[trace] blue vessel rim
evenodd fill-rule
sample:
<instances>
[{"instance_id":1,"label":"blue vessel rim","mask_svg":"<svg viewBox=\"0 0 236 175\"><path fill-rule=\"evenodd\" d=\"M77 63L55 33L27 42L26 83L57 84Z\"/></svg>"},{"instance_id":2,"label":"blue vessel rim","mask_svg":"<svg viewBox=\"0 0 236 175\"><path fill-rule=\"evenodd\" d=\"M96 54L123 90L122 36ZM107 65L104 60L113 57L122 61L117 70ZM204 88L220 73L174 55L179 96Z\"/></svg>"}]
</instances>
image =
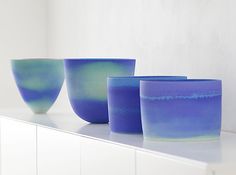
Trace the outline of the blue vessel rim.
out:
<instances>
[{"instance_id":1,"label":"blue vessel rim","mask_svg":"<svg viewBox=\"0 0 236 175\"><path fill-rule=\"evenodd\" d=\"M155 80L149 79L151 80L146 79L148 80L140 80L143 82L160 82L158 81L163 82L208 82L206 81L211 82L213 81L214 82L221 81L223 80L217 79L185 79L171 80Z\"/></svg>"},{"instance_id":2,"label":"blue vessel rim","mask_svg":"<svg viewBox=\"0 0 236 175\"><path fill-rule=\"evenodd\" d=\"M68 60L68 61L72 60L76 60L81 61L79 60L90 61L120 61L118 60L125 61L134 61L137 59L127 58L64 58L64 60Z\"/></svg>"},{"instance_id":3,"label":"blue vessel rim","mask_svg":"<svg viewBox=\"0 0 236 175\"><path fill-rule=\"evenodd\" d=\"M187 76L109 76L108 79L132 79L147 78L176 78L174 77L179 78L187 78ZM155 81L159 81L157 80L152 80ZM162 81L161 79L160 81ZM170 79L169 81L171 81Z\"/></svg>"}]
</instances>

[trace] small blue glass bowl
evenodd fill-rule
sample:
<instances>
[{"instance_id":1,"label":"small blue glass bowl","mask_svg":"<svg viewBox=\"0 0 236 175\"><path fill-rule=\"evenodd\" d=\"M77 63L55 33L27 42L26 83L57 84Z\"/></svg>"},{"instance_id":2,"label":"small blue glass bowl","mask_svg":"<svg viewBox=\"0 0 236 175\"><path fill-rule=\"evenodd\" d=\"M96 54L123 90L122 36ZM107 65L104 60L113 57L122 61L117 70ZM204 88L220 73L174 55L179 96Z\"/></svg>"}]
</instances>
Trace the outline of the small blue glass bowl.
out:
<instances>
[{"instance_id":1,"label":"small blue glass bowl","mask_svg":"<svg viewBox=\"0 0 236 175\"><path fill-rule=\"evenodd\" d=\"M172 81L141 81L140 84L141 112L142 123L144 138L151 139L176 141L187 140L210 140L219 138L221 127L221 107L222 89L221 80L194 79L190 80Z\"/></svg>"},{"instance_id":2,"label":"small blue glass bowl","mask_svg":"<svg viewBox=\"0 0 236 175\"><path fill-rule=\"evenodd\" d=\"M17 86L23 99L26 103L31 109L35 113L46 113L55 102L59 94L64 81L64 73L63 60L55 59L45 59L43 58L35 59L15 59L11 60L12 69Z\"/></svg>"},{"instance_id":3,"label":"small blue glass bowl","mask_svg":"<svg viewBox=\"0 0 236 175\"><path fill-rule=\"evenodd\" d=\"M65 68L67 87L69 97L71 105L74 111L79 117L88 122L93 123L108 123L108 116L107 93L107 77L112 76L130 76L134 75L135 67L135 59L106 59L92 58L84 59L81 58L77 59L65 59Z\"/></svg>"},{"instance_id":4,"label":"small blue glass bowl","mask_svg":"<svg viewBox=\"0 0 236 175\"><path fill-rule=\"evenodd\" d=\"M130 77L109 77L107 81L108 89L108 104L109 120L109 124L111 131L119 133L142 133L141 117L140 106L140 100L139 89L140 80L177 80L188 79L184 76L132 76Z\"/></svg>"}]
</instances>

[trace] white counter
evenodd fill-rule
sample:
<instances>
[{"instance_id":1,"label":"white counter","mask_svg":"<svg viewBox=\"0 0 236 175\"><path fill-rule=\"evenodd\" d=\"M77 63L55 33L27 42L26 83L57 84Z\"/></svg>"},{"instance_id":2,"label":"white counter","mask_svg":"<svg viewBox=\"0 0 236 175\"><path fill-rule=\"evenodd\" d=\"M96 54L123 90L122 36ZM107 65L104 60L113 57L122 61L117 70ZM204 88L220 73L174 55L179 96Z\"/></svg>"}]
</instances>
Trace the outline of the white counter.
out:
<instances>
[{"instance_id":1,"label":"white counter","mask_svg":"<svg viewBox=\"0 0 236 175\"><path fill-rule=\"evenodd\" d=\"M211 174L215 173L216 175L221 174L225 175L236 174L236 134L227 132L222 132L220 139L216 141L192 142L160 142L143 140L142 135L119 134L110 132L108 124L88 124L72 113L68 114L58 113L49 113L46 115L35 115L28 111L16 109L1 109L0 114L1 118L12 119L21 122L26 122L26 123L67 133L81 137L91 139L132 149L136 151L146 152L151 154L178 161L182 161L201 166L205 166L210 175Z\"/></svg>"}]
</instances>

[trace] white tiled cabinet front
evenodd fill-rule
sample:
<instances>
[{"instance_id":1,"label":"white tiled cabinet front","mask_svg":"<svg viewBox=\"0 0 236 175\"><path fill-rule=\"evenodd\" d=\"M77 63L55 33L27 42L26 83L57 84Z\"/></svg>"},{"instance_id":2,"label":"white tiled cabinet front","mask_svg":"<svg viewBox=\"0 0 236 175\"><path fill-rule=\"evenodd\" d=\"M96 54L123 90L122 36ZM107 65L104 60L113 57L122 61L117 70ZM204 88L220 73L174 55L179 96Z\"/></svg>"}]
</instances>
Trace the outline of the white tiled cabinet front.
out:
<instances>
[{"instance_id":1,"label":"white tiled cabinet front","mask_svg":"<svg viewBox=\"0 0 236 175\"><path fill-rule=\"evenodd\" d=\"M54 130L41 127L38 127L37 132L38 137L37 146L38 144L37 153L38 171L38 175L80 175L80 137L75 135L62 132Z\"/></svg>"},{"instance_id":2,"label":"white tiled cabinet front","mask_svg":"<svg viewBox=\"0 0 236 175\"><path fill-rule=\"evenodd\" d=\"M136 175L159 175L157 174L164 175L208 175L209 172L207 174L207 168L205 164L201 163L193 163L186 161L178 161L177 159L173 159L169 158L166 156L160 156L153 154L148 153L139 151L137 151L136 154ZM214 174L209 174L209 175L213 175Z\"/></svg>"},{"instance_id":3,"label":"white tiled cabinet front","mask_svg":"<svg viewBox=\"0 0 236 175\"><path fill-rule=\"evenodd\" d=\"M1 118L0 120L1 124L1 137L0 135L1 141L1 175L36 175L36 126L28 124L21 122Z\"/></svg>"},{"instance_id":4,"label":"white tiled cabinet front","mask_svg":"<svg viewBox=\"0 0 236 175\"><path fill-rule=\"evenodd\" d=\"M84 138L82 139L81 150L81 175L135 175L135 150L130 149L115 145L99 141L97 141L90 139Z\"/></svg>"}]
</instances>

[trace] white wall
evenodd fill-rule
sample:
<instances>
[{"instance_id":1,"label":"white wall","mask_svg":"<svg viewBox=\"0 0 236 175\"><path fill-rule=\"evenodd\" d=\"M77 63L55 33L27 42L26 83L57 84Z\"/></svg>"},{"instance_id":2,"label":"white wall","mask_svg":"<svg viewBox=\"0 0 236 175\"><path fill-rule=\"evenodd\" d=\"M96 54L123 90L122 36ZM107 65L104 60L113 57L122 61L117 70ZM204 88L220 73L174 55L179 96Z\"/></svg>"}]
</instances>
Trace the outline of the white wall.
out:
<instances>
[{"instance_id":1,"label":"white wall","mask_svg":"<svg viewBox=\"0 0 236 175\"><path fill-rule=\"evenodd\" d=\"M47 7L46 0L0 0L0 107L26 107L22 100L16 88L12 74L9 60L13 58L38 57L45 57L47 54L47 32L46 28L47 24Z\"/></svg>"},{"instance_id":2,"label":"white wall","mask_svg":"<svg viewBox=\"0 0 236 175\"><path fill-rule=\"evenodd\" d=\"M236 60L233 58L236 57L236 13L235 9L236 5L236 1L232 0L49 0L49 31L48 50L49 56L58 57L74 57L78 56L83 57L133 57L137 58L137 74L154 75L162 75L166 74L171 75L186 75L196 78L216 78L223 79L223 123L224 129L236 131L236 121L234 110L236 107L236 95L235 91L236 79Z\"/></svg>"},{"instance_id":3,"label":"white wall","mask_svg":"<svg viewBox=\"0 0 236 175\"><path fill-rule=\"evenodd\" d=\"M136 74L153 75L162 75L166 74L171 75L187 75L193 78L216 78L223 79L223 123L224 129L236 131L236 120L234 117L234 108L236 108L236 95L234 86L236 85L236 61L234 58L236 55L236 10L235 12L236 1L232 0L23 0L19 1L15 0L0 0L0 82L1 87L0 94L0 107L26 107L19 95L13 80L8 59L18 57L42 57L46 56L53 57L130 57L137 58L137 65ZM65 88L64 88L56 104L52 109L57 109L70 110Z\"/></svg>"}]
</instances>

